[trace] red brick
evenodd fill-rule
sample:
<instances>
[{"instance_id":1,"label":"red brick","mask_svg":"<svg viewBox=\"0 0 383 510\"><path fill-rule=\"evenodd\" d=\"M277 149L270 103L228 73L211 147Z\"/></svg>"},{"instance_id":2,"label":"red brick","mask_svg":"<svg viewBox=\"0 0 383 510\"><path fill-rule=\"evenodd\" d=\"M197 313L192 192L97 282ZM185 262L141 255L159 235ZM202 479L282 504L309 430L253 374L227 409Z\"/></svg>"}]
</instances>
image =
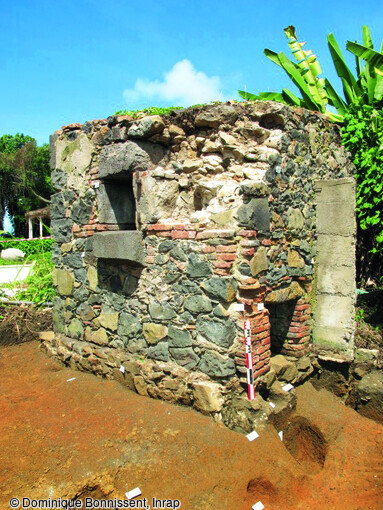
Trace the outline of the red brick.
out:
<instances>
[{"instance_id":1,"label":"red brick","mask_svg":"<svg viewBox=\"0 0 383 510\"><path fill-rule=\"evenodd\" d=\"M157 224L152 224L148 226L148 230L151 231L167 231L172 230L173 227L171 225Z\"/></svg>"},{"instance_id":2,"label":"red brick","mask_svg":"<svg viewBox=\"0 0 383 510\"><path fill-rule=\"evenodd\" d=\"M261 326L251 328L251 334L254 335L252 334L256 335L257 333L261 333L267 330L268 329L266 325L259 325Z\"/></svg>"},{"instance_id":3,"label":"red brick","mask_svg":"<svg viewBox=\"0 0 383 510\"><path fill-rule=\"evenodd\" d=\"M170 238L171 236L171 231L162 231L158 232L153 232L148 234L151 235L156 235L157 237L161 237Z\"/></svg>"},{"instance_id":4,"label":"red brick","mask_svg":"<svg viewBox=\"0 0 383 510\"><path fill-rule=\"evenodd\" d=\"M271 354L269 346L260 356L260 360L269 360L271 358Z\"/></svg>"},{"instance_id":5,"label":"red brick","mask_svg":"<svg viewBox=\"0 0 383 510\"><path fill-rule=\"evenodd\" d=\"M239 243L241 245L239 246L248 247L252 247L254 246L254 242L253 240L245 239L241 239Z\"/></svg>"},{"instance_id":6,"label":"red brick","mask_svg":"<svg viewBox=\"0 0 383 510\"><path fill-rule=\"evenodd\" d=\"M221 269L217 269L213 272L217 275L222 276L228 276L230 274L230 270L228 268L227 270Z\"/></svg>"},{"instance_id":7,"label":"red brick","mask_svg":"<svg viewBox=\"0 0 383 510\"><path fill-rule=\"evenodd\" d=\"M171 237L174 239L194 239L196 236L196 232L194 231L174 230L171 233Z\"/></svg>"},{"instance_id":8,"label":"red brick","mask_svg":"<svg viewBox=\"0 0 383 510\"><path fill-rule=\"evenodd\" d=\"M203 253L211 253L215 252L215 247L213 246L205 246L203 249Z\"/></svg>"},{"instance_id":9,"label":"red brick","mask_svg":"<svg viewBox=\"0 0 383 510\"><path fill-rule=\"evenodd\" d=\"M97 231L105 231L109 230L108 226L103 224L98 224L96 227Z\"/></svg>"},{"instance_id":10,"label":"red brick","mask_svg":"<svg viewBox=\"0 0 383 510\"><path fill-rule=\"evenodd\" d=\"M249 257L253 255L255 251L255 249L253 248L249 248L247 249L243 249L241 250L241 254L246 257Z\"/></svg>"},{"instance_id":11,"label":"red brick","mask_svg":"<svg viewBox=\"0 0 383 510\"><path fill-rule=\"evenodd\" d=\"M174 228L172 229L176 230L180 230L195 231L195 226L188 224L176 224L171 226Z\"/></svg>"},{"instance_id":12,"label":"red brick","mask_svg":"<svg viewBox=\"0 0 383 510\"><path fill-rule=\"evenodd\" d=\"M267 338L266 336L266 338L262 340L261 344L264 345L271 345L271 339L269 335Z\"/></svg>"},{"instance_id":13,"label":"red brick","mask_svg":"<svg viewBox=\"0 0 383 510\"><path fill-rule=\"evenodd\" d=\"M75 224L73 224L72 227L72 232L79 232L80 230L80 229L79 225Z\"/></svg>"},{"instance_id":14,"label":"red brick","mask_svg":"<svg viewBox=\"0 0 383 510\"><path fill-rule=\"evenodd\" d=\"M264 246L270 246L272 243L273 242L269 239L263 239L261 243Z\"/></svg>"},{"instance_id":15,"label":"red brick","mask_svg":"<svg viewBox=\"0 0 383 510\"><path fill-rule=\"evenodd\" d=\"M309 326L305 326L299 325L301 326L295 327L290 325L288 332L293 333L300 333L309 332L311 328Z\"/></svg>"},{"instance_id":16,"label":"red brick","mask_svg":"<svg viewBox=\"0 0 383 510\"><path fill-rule=\"evenodd\" d=\"M235 245L219 245L216 247L216 251L219 253L232 253L237 251L237 246Z\"/></svg>"},{"instance_id":17,"label":"red brick","mask_svg":"<svg viewBox=\"0 0 383 510\"><path fill-rule=\"evenodd\" d=\"M256 279L249 277L251 278L248 278L244 280L243 279L243 284L246 285L251 285L255 283L256 283L257 280Z\"/></svg>"},{"instance_id":18,"label":"red brick","mask_svg":"<svg viewBox=\"0 0 383 510\"><path fill-rule=\"evenodd\" d=\"M236 260L237 256L235 253L217 253L216 257L221 260L232 261Z\"/></svg>"},{"instance_id":19,"label":"red brick","mask_svg":"<svg viewBox=\"0 0 383 510\"><path fill-rule=\"evenodd\" d=\"M295 306L295 311L299 311L306 310L310 308L310 305L308 304L299 304Z\"/></svg>"},{"instance_id":20,"label":"red brick","mask_svg":"<svg viewBox=\"0 0 383 510\"><path fill-rule=\"evenodd\" d=\"M286 337L289 339L299 339L304 337L307 336L307 332L301 332L297 333L289 332L286 335Z\"/></svg>"},{"instance_id":21,"label":"red brick","mask_svg":"<svg viewBox=\"0 0 383 510\"><path fill-rule=\"evenodd\" d=\"M243 237L255 237L257 236L257 232L254 230L243 230L239 232L239 235Z\"/></svg>"},{"instance_id":22,"label":"red brick","mask_svg":"<svg viewBox=\"0 0 383 510\"><path fill-rule=\"evenodd\" d=\"M226 268L231 268L233 262L229 262L221 260L216 260L218 261L214 261L213 263L215 266L216 267L221 269Z\"/></svg>"}]
</instances>

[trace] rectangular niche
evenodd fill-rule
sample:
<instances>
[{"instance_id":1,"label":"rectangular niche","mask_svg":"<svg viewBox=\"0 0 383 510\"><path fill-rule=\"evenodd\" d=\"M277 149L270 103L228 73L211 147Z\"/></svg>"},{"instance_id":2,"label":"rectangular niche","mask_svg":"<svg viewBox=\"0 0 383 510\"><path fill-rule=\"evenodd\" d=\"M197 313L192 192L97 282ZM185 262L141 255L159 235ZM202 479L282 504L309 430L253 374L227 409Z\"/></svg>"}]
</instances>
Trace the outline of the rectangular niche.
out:
<instances>
[{"instance_id":1,"label":"rectangular niche","mask_svg":"<svg viewBox=\"0 0 383 510\"><path fill-rule=\"evenodd\" d=\"M295 300L278 303L272 304L266 304L270 314L269 318L270 324L271 350L272 354L280 354L287 339L287 334L290 328L296 304Z\"/></svg>"},{"instance_id":2,"label":"rectangular niche","mask_svg":"<svg viewBox=\"0 0 383 510\"><path fill-rule=\"evenodd\" d=\"M102 224L116 225L119 230L136 230L136 224L135 220L136 212L135 198L133 192L132 173L127 173L121 178L103 180L100 184L97 194L99 221Z\"/></svg>"},{"instance_id":3,"label":"rectangular niche","mask_svg":"<svg viewBox=\"0 0 383 510\"><path fill-rule=\"evenodd\" d=\"M100 224L110 225L110 230L103 232L95 233L93 243L93 251L95 256L100 259L107 259L115 261L126 262L135 266L143 266L145 257L142 233L136 228L136 203L133 188L133 172L122 168L125 160L121 160L119 166L112 165L111 168L104 168L100 171L101 181L97 191L98 215Z\"/></svg>"}]
</instances>

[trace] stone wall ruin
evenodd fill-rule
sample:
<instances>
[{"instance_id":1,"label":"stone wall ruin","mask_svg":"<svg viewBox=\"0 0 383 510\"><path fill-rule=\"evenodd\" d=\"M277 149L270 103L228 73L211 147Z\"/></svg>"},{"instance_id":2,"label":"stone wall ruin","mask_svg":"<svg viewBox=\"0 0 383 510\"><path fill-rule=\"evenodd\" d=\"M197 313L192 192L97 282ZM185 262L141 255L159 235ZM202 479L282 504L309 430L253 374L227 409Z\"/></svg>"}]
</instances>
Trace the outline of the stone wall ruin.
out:
<instances>
[{"instance_id":1,"label":"stone wall ruin","mask_svg":"<svg viewBox=\"0 0 383 510\"><path fill-rule=\"evenodd\" d=\"M168 116L150 116L135 120L125 115L65 127L52 136L52 182L57 192L51 199L52 233L57 243L54 252L54 280L57 291L54 307L55 340L45 344L47 350L71 366L107 377L114 377L141 394L189 405L214 415L231 427L234 406L246 408L246 359L243 335L243 319L251 320L255 385L270 390L279 372L278 362L270 371L272 355L285 354L297 382L311 371L312 351L327 351L349 357L353 346L355 228L353 167L340 143L339 129L319 114L270 102L231 103L177 111ZM244 304L244 312L238 311L237 303Z\"/></svg>"}]
</instances>

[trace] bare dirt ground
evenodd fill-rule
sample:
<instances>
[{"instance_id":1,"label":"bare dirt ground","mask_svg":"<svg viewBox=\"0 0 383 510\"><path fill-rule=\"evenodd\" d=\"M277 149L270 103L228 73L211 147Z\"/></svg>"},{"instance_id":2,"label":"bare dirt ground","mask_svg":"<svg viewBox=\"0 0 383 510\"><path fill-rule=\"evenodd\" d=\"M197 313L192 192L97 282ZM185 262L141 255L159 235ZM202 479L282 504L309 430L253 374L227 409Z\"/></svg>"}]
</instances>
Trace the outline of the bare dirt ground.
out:
<instances>
[{"instance_id":1,"label":"bare dirt ground","mask_svg":"<svg viewBox=\"0 0 383 510\"><path fill-rule=\"evenodd\" d=\"M126 491L139 487L151 506L153 498L180 499L183 509L250 510L257 501L261 501L266 509L330 509L349 510L383 509L383 426L362 417L325 390L316 391L309 382L296 389L298 400L297 411L276 429L270 424L253 443L191 409L176 406L137 395L113 381L102 380L92 375L73 371L46 357L35 341L0 348L0 509L9 508L10 497L123 499ZM279 439L278 429L284 431L284 442Z\"/></svg>"}]
</instances>

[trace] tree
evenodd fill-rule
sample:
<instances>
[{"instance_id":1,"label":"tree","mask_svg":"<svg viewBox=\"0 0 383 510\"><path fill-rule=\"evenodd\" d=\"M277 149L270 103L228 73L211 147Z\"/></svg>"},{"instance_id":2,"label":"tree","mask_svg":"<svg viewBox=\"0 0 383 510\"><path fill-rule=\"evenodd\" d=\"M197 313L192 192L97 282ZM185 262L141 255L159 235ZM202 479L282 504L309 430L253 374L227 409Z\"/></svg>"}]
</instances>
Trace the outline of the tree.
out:
<instances>
[{"instance_id":1,"label":"tree","mask_svg":"<svg viewBox=\"0 0 383 510\"><path fill-rule=\"evenodd\" d=\"M3 135L0 139L0 223L2 224L6 208L13 219L16 236L27 236L27 227L25 219L25 212L43 207L49 203L50 196L53 192L50 180L49 147L46 143L42 147L37 146L36 142L32 137L21 134L13 135Z\"/></svg>"}]
</instances>

